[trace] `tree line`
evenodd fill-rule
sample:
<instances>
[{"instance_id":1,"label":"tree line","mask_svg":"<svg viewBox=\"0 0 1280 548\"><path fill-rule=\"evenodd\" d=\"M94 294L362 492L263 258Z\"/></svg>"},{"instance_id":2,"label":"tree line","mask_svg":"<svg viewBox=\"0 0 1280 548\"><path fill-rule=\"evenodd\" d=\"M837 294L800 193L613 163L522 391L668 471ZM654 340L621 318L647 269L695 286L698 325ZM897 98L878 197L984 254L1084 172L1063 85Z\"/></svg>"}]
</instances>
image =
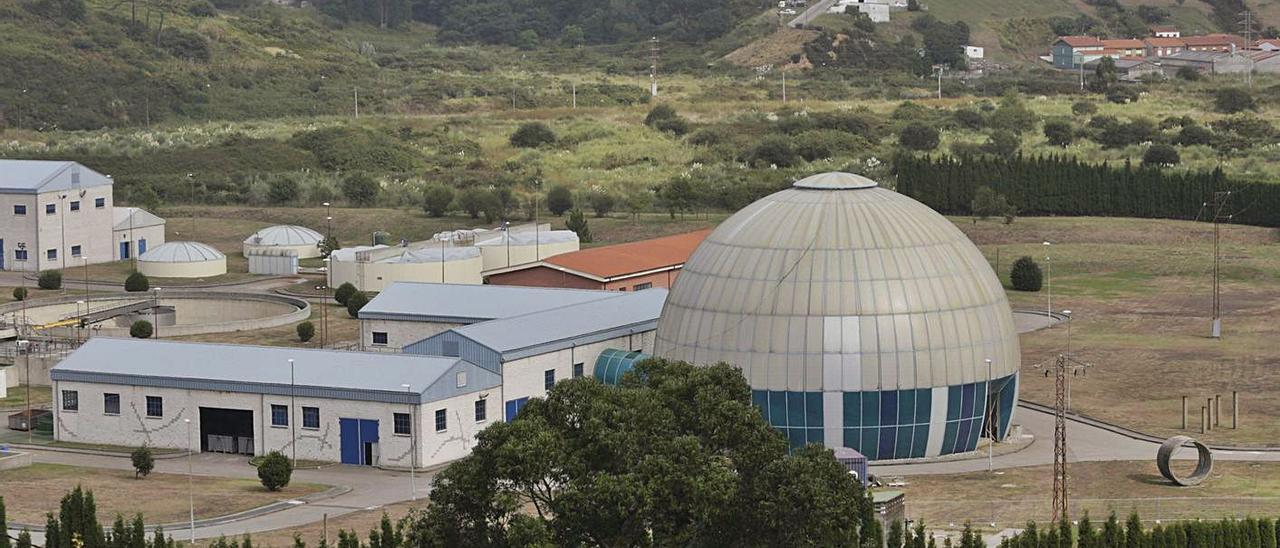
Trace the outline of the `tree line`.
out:
<instances>
[{"instance_id":1,"label":"tree line","mask_svg":"<svg viewBox=\"0 0 1280 548\"><path fill-rule=\"evenodd\" d=\"M1055 526L1042 530L1034 523L1028 523L1024 531L1002 541L1001 548L1069 548L1073 546L1080 548L1276 548L1280 540L1275 521L1268 518L1247 518L1242 520L1202 521L1182 521L1165 524L1157 523L1152 529L1146 529L1137 513L1132 514L1123 525L1113 512L1100 529L1092 523L1087 514L1074 526L1064 518Z\"/></svg>"},{"instance_id":2,"label":"tree line","mask_svg":"<svg viewBox=\"0 0 1280 548\"><path fill-rule=\"evenodd\" d=\"M1122 165L1092 164L1073 158L1050 155L1029 157L965 156L928 156L902 154L894 160L898 191L914 198L945 214L970 214L975 192L985 186L1005 196L1020 213L1036 215L1115 216L1146 218L1191 219L1205 218L1204 204L1212 201L1214 191L1232 191L1232 222L1269 227L1280 226L1280 185L1262 182L1228 179L1220 169L1209 171L1176 171L1133 165L1127 161Z\"/></svg>"}]
</instances>

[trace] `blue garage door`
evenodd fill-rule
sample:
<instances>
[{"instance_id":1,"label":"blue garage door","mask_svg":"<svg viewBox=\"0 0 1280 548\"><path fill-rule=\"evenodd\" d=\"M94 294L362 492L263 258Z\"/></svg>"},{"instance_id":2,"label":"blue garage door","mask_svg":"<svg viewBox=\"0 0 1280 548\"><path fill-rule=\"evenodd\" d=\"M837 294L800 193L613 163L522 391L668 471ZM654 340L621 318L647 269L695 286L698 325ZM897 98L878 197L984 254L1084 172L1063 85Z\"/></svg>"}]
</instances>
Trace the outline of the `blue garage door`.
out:
<instances>
[{"instance_id":1,"label":"blue garage door","mask_svg":"<svg viewBox=\"0 0 1280 548\"><path fill-rule=\"evenodd\" d=\"M369 465L375 464L379 439L378 428L379 424L377 420L347 418L340 418L341 460L342 464Z\"/></svg>"}]
</instances>

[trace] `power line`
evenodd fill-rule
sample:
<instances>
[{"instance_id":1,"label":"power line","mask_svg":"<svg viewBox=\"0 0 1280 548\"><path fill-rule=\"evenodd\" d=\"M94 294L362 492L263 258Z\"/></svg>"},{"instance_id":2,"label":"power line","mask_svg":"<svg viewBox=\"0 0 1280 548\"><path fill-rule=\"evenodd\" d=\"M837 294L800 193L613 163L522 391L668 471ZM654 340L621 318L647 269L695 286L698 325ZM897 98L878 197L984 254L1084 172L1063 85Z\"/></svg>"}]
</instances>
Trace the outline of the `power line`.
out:
<instances>
[{"instance_id":1,"label":"power line","mask_svg":"<svg viewBox=\"0 0 1280 548\"><path fill-rule=\"evenodd\" d=\"M1055 523L1069 515L1068 505L1066 452L1067 450L1065 408L1066 357L1060 354L1056 359L1055 368L1055 416L1052 518L1051 523Z\"/></svg>"}]
</instances>

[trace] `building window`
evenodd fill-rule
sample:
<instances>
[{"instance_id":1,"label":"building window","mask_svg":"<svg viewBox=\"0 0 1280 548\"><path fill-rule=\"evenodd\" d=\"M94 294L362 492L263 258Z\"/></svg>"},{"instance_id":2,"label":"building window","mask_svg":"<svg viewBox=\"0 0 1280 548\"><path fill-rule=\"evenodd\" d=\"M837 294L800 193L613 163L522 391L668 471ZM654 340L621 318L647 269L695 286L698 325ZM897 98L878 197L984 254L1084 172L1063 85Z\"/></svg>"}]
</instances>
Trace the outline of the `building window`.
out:
<instances>
[{"instance_id":1,"label":"building window","mask_svg":"<svg viewBox=\"0 0 1280 548\"><path fill-rule=\"evenodd\" d=\"M163 398L156 396L145 396L146 406L146 416L156 418L163 417Z\"/></svg>"},{"instance_id":2,"label":"building window","mask_svg":"<svg viewBox=\"0 0 1280 548\"><path fill-rule=\"evenodd\" d=\"M434 420L435 418L435 428L437 432L443 432L447 430L447 414L445 409L440 409L435 411Z\"/></svg>"},{"instance_id":3,"label":"building window","mask_svg":"<svg viewBox=\"0 0 1280 548\"><path fill-rule=\"evenodd\" d=\"M318 407L302 407L302 428L317 429L320 427L320 415Z\"/></svg>"},{"instance_id":4,"label":"building window","mask_svg":"<svg viewBox=\"0 0 1280 548\"><path fill-rule=\"evenodd\" d=\"M62 396L62 409L65 411L78 411L78 392L73 390L64 390L61 392Z\"/></svg>"},{"instance_id":5,"label":"building window","mask_svg":"<svg viewBox=\"0 0 1280 548\"><path fill-rule=\"evenodd\" d=\"M49 203L51 204L46 204L45 209L47 215L51 215L56 214L57 210L56 204Z\"/></svg>"},{"instance_id":6,"label":"building window","mask_svg":"<svg viewBox=\"0 0 1280 548\"><path fill-rule=\"evenodd\" d=\"M466 371L459 371L456 375L456 388L464 388L467 384L467 376Z\"/></svg>"},{"instance_id":7,"label":"building window","mask_svg":"<svg viewBox=\"0 0 1280 548\"><path fill-rule=\"evenodd\" d=\"M47 260L57 260L58 254L56 249L48 249L46 252Z\"/></svg>"},{"instance_id":8,"label":"building window","mask_svg":"<svg viewBox=\"0 0 1280 548\"><path fill-rule=\"evenodd\" d=\"M27 205L14 205L14 214L16 215L23 216L27 214Z\"/></svg>"},{"instance_id":9,"label":"building window","mask_svg":"<svg viewBox=\"0 0 1280 548\"><path fill-rule=\"evenodd\" d=\"M555 382L555 369L544 371L544 389L549 390L552 388Z\"/></svg>"},{"instance_id":10,"label":"building window","mask_svg":"<svg viewBox=\"0 0 1280 548\"><path fill-rule=\"evenodd\" d=\"M617 289L617 291L624 292L628 291L626 287L621 287Z\"/></svg>"},{"instance_id":11,"label":"building window","mask_svg":"<svg viewBox=\"0 0 1280 548\"><path fill-rule=\"evenodd\" d=\"M70 204L70 211L74 212L80 210L80 201L71 201Z\"/></svg>"},{"instance_id":12,"label":"building window","mask_svg":"<svg viewBox=\"0 0 1280 548\"><path fill-rule=\"evenodd\" d=\"M277 405L273 404L271 407L271 422L272 426L288 426L289 422L289 416L288 407L284 405Z\"/></svg>"},{"instance_id":13,"label":"building window","mask_svg":"<svg viewBox=\"0 0 1280 548\"><path fill-rule=\"evenodd\" d=\"M71 255L74 257L80 257L82 253L82 246L78 245L71 246Z\"/></svg>"},{"instance_id":14,"label":"building window","mask_svg":"<svg viewBox=\"0 0 1280 548\"><path fill-rule=\"evenodd\" d=\"M26 261L28 258L28 254L27 250L23 249L24 250L15 250L15 260L20 261Z\"/></svg>"},{"instance_id":15,"label":"building window","mask_svg":"<svg viewBox=\"0 0 1280 548\"><path fill-rule=\"evenodd\" d=\"M104 208L105 206L105 198L101 197L97 198L95 198L95 203L94 201L95 208L100 209Z\"/></svg>"},{"instance_id":16,"label":"building window","mask_svg":"<svg viewBox=\"0 0 1280 548\"><path fill-rule=\"evenodd\" d=\"M388 332L381 332L373 331L372 334L372 344L377 345L384 345L388 344Z\"/></svg>"},{"instance_id":17,"label":"building window","mask_svg":"<svg viewBox=\"0 0 1280 548\"><path fill-rule=\"evenodd\" d=\"M636 291L639 291L649 289L653 287L653 283L643 283L635 285L633 289Z\"/></svg>"},{"instance_id":18,"label":"building window","mask_svg":"<svg viewBox=\"0 0 1280 548\"><path fill-rule=\"evenodd\" d=\"M476 422L482 422L487 420L487 399L479 399L474 402L474 414Z\"/></svg>"},{"instance_id":19,"label":"building window","mask_svg":"<svg viewBox=\"0 0 1280 548\"><path fill-rule=\"evenodd\" d=\"M393 421L394 433L398 435L411 435L411 426L410 415L406 413L393 413Z\"/></svg>"},{"instance_id":20,"label":"building window","mask_svg":"<svg viewBox=\"0 0 1280 548\"><path fill-rule=\"evenodd\" d=\"M573 378L578 378L584 375L584 363L575 363L572 367L572 374Z\"/></svg>"},{"instance_id":21,"label":"building window","mask_svg":"<svg viewBox=\"0 0 1280 548\"><path fill-rule=\"evenodd\" d=\"M115 393L104 393L104 414L111 415L119 415L120 411L120 401L119 394Z\"/></svg>"},{"instance_id":22,"label":"building window","mask_svg":"<svg viewBox=\"0 0 1280 548\"><path fill-rule=\"evenodd\" d=\"M459 350L459 343L456 341L443 341L442 346L442 352L445 357L458 357L460 353Z\"/></svg>"}]
</instances>

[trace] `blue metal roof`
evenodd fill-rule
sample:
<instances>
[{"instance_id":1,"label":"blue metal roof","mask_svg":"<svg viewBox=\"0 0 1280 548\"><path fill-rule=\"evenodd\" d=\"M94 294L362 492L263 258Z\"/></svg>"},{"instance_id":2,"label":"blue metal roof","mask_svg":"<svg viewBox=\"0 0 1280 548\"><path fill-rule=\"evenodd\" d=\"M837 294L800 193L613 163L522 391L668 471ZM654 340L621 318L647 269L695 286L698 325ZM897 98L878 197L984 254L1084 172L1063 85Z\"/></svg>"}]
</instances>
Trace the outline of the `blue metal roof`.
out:
<instances>
[{"instance_id":1,"label":"blue metal roof","mask_svg":"<svg viewBox=\"0 0 1280 548\"><path fill-rule=\"evenodd\" d=\"M31 194L78 188L86 188L113 184L111 179L75 162L65 161L19 160L0 160L0 193L14 193Z\"/></svg>"},{"instance_id":2,"label":"blue metal roof","mask_svg":"<svg viewBox=\"0 0 1280 548\"><path fill-rule=\"evenodd\" d=\"M360 319L372 319L445 322L466 324L521 315L574 304L621 297L621 293L608 291L493 285L478 285L402 282L394 282L368 303L359 313Z\"/></svg>"},{"instance_id":3,"label":"blue metal roof","mask_svg":"<svg viewBox=\"0 0 1280 548\"><path fill-rule=\"evenodd\" d=\"M501 376L460 359L399 354L360 352L96 337L91 339L51 370L52 380L203 390L301 396L396 403L423 403L500 386ZM466 386L457 388L455 373L466 371ZM295 360L292 382L288 359Z\"/></svg>"}]
</instances>

